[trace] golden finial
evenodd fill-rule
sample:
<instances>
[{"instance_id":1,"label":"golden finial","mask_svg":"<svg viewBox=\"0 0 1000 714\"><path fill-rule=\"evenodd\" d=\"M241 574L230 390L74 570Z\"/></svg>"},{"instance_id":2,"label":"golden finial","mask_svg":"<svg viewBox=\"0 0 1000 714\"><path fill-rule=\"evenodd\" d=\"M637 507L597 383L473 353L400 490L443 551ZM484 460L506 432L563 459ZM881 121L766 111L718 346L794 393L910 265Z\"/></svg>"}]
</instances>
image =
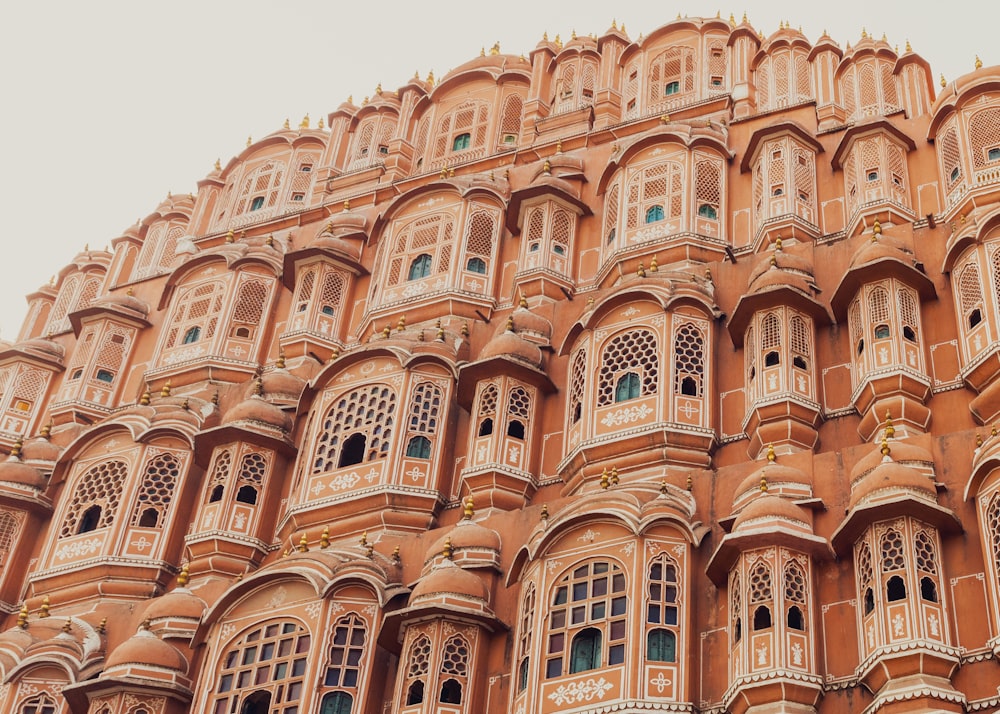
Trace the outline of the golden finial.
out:
<instances>
[{"instance_id":1,"label":"golden finial","mask_svg":"<svg viewBox=\"0 0 1000 714\"><path fill-rule=\"evenodd\" d=\"M217 171L221 171L221 159L217 158L214 165L214 169Z\"/></svg>"},{"instance_id":2,"label":"golden finial","mask_svg":"<svg viewBox=\"0 0 1000 714\"><path fill-rule=\"evenodd\" d=\"M22 604L22 606L19 612L17 620L17 626L21 629L27 629L28 625L29 611L26 604Z\"/></svg>"},{"instance_id":3,"label":"golden finial","mask_svg":"<svg viewBox=\"0 0 1000 714\"><path fill-rule=\"evenodd\" d=\"M658 263L655 254L651 259L650 268L650 272L658 272Z\"/></svg>"},{"instance_id":4,"label":"golden finial","mask_svg":"<svg viewBox=\"0 0 1000 714\"><path fill-rule=\"evenodd\" d=\"M182 403L181 405L182 409L186 411L190 410L190 406L189 399L185 398Z\"/></svg>"},{"instance_id":5,"label":"golden finial","mask_svg":"<svg viewBox=\"0 0 1000 714\"><path fill-rule=\"evenodd\" d=\"M359 540L359 543L362 548L366 547L368 543L367 538L367 531L364 531L361 536Z\"/></svg>"},{"instance_id":6,"label":"golden finial","mask_svg":"<svg viewBox=\"0 0 1000 714\"><path fill-rule=\"evenodd\" d=\"M547 520L549 516L549 510L547 504L543 504L541 510L540 515L540 519Z\"/></svg>"},{"instance_id":7,"label":"golden finial","mask_svg":"<svg viewBox=\"0 0 1000 714\"><path fill-rule=\"evenodd\" d=\"M273 234L269 234L265 240L265 244L269 247L273 247L274 245L274 238Z\"/></svg>"},{"instance_id":8,"label":"golden finial","mask_svg":"<svg viewBox=\"0 0 1000 714\"><path fill-rule=\"evenodd\" d=\"M151 402L151 394L147 388L140 397L139 404L143 406L148 406Z\"/></svg>"},{"instance_id":9,"label":"golden finial","mask_svg":"<svg viewBox=\"0 0 1000 714\"><path fill-rule=\"evenodd\" d=\"M616 18L613 18L611 25L611 28L616 30L617 28Z\"/></svg>"},{"instance_id":10,"label":"golden finial","mask_svg":"<svg viewBox=\"0 0 1000 714\"><path fill-rule=\"evenodd\" d=\"M485 46L481 46L480 55L478 56L482 57L486 57Z\"/></svg>"},{"instance_id":11,"label":"golden finial","mask_svg":"<svg viewBox=\"0 0 1000 714\"><path fill-rule=\"evenodd\" d=\"M883 457L887 457L891 454L891 450L888 444L888 440L886 436L883 436L881 443L881 448L880 450Z\"/></svg>"},{"instance_id":12,"label":"golden finial","mask_svg":"<svg viewBox=\"0 0 1000 714\"><path fill-rule=\"evenodd\" d=\"M774 244L774 248L775 252L781 252L782 248L782 240L779 234L776 239Z\"/></svg>"},{"instance_id":13,"label":"golden finial","mask_svg":"<svg viewBox=\"0 0 1000 714\"><path fill-rule=\"evenodd\" d=\"M976 55L974 65L976 70L981 69L983 65L982 61L978 55Z\"/></svg>"},{"instance_id":14,"label":"golden finial","mask_svg":"<svg viewBox=\"0 0 1000 714\"><path fill-rule=\"evenodd\" d=\"M432 70L428 72L428 73L426 81L427 82L429 86L433 87L435 83L435 79L433 70Z\"/></svg>"},{"instance_id":15,"label":"golden finial","mask_svg":"<svg viewBox=\"0 0 1000 714\"><path fill-rule=\"evenodd\" d=\"M526 298L523 292L521 291L519 301L519 307L527 309L528 307L528 303Z\"/></svg>"},{"instance_id":16,"label":"golden finial","mask_svg":"<svg viewBox=\"0 0 1000 714\"><path fill-rule=\"evenodd\" d=\"M169 380L167 380L161 389L161 397L166 398L171 396L171 385Z\"/></svg>"},{"instance_id":17,"label":"golden finial","mask_svg":"<svg viewBox=\"0 0 1000 714\"><path fill-rule=\"evenodd\" d=\"M370 98L367 94L366 96L364 96L362 103L363 106L368 104L370 100Z\"/></svg>"},{"instance_id":18,"label":"golden finial","mask_svg":"<svg viewBox=\"0 0 1000 714\"><path fill-rule=\"evenodd\" d=\"M729 19L729 23L731 27L736 27L736 21L733 13L730 13Z\"/></svg>"},{"instance_id":19,"label":"golden finial","mask_svg":"<svg viewBox=\"0 0 1000 714\"><path fill-rule=\"evenodd\" d=\"M467 337L470 335L470 331L468 322L463 322L461 329L461 333L463 337ZM421 331L421 337L423 334Z\"/></svg>"},{"instance_id":20,"label":"golden finial","mask_svg":"<svg viewBox=\"0 0 1000 714\"><path fill-rule=\"evenodd\" d=\"M308 552L308 540L307 533L303 532L299 541L297 548L298 552Z\"/></svg>"},{"instance_id":21,"label":"golden finial","mask_svg":"<svg viewBox=\"0 0 1000 714\"><path fill-rule=\"evenodd\" d=\"M348 104L354 104L353 96L352 94L348 96L347 101Z\"/></svg>"},{"instance_id":22,"label":"golden finial","mask_svg":"<svg viewBox=\"0 0 1000 714\"><path fill-rule=\"evenodd\" d=\"M640 277L644 277L646 276L646 272L644 266L642 262L640 262L637 269L637 275Z\"/></svg>"},{"instance_id":23,"label":"golden finial","mask_svg":"<svg viewBox=\"0 0 1000 714\"><path fill-rule=\"evenodd\" d=\"M406 326L406 320L405 315L401 315L397 322L397 331L403 331Z\"/></svg>"},{"instance_id":24,"label":"golden finial","mask_svg":"<svg viewBox=\"0 0 1000 714\"><path fill-rule=\"evenodd\" d=\"M61 629L62 633L70 633L72 630L72 622L71 618L67 617L67 618Z\"/></svg>"},{"instance_id":25,"label":"golden finial","mask_svg":"<svg viewBox=\"0 0 1000 714\"><path fill-rule=\"evenodd\" d=\"M514 320L512 316L508 316L506 323L506 332L514 332Z\"/></svg>"},{"instance_id":26,"label":"golden finial","mask_svg":"<svg viewBox=\"0 0 1000 714\"><path fill-rule=\"evenodd\" d=\"M887 43L887 37L885 32L883 32L882 35L881 40L883 43Z\"/></svg>"},{"instance_id":27,"label":"golden finial","mask_svg":"<svg viewBox=\"0 0 1000 714\"><path fill-rule=\"evenodd\" d=\"M543 164L543 173L547 175L551 175L551 166L550 162L546 159Z\"/></svg>"},{"instance_id":28,"label":"golden finial","mask_svg":"<svg viewBox=\"0 0 1000 714\"><path fill-rule=\"evenodd\" d=\"M248 148L252 145L252 136L248 135L246 145L247 149Z\"/></svg>"},{"instance_id":29,"label":"golden finial","mask_svg":"<svg viewBox=\"0 0 1000 714\"><path fill-rule=\"evenodd\" d=\"M769 444L767 450L767 460L770 464L776 461L775 451L773 445L773 444Z\"/></svg>"},{"instance_id":30,"label":"golden finial","mask_svg":"<svg viewBox=\"0 0 1000 714\"><path fill-rule=\"evenodd\" d=\"M886 422L885 431L885 435L889 438L894 438L895 431L890 412L887 409L885 418Z\"/></svg>"},{"instance_id":31,"label":"golden finial","mask_svg":"<svg viewBox=\"0 0 1000 714\"><path fill-rule=\"evenodd\" d=\"M449 167L448 170L448 176L450 177L454 177L455 175L455 170L453 167Z\"/></svg>"},{"instance_id":32,"label":"golden finial","mask_svg":"<svg viewBox=\"0 0 1000 714\"><path fill-rule=\"evenodd\" d=\"M14 442L11 449L10 456L16 459L20 459L23 442L23 436L18 436Z\"/></svg>"},{"instance_id":33,"label":"golden finial","mask_svg":"<svg viewBox=\"0 0 1000 714\"><path fill-rule=\"evenodd\" d=\"M286 364L286 360L284 350L279 348L279 350L275 365L276 369L285 369Z\"/></svg>"},{"instance_id":34,"label":"golden finial","mask_svg":"<svg viewBox=\"0 0 1000 714\"><path fill-rule=\"evenodd\" d=\"M692 477L689 473L686 478L686 490L690 492L693 490L693 479Z\"/></svg>"},{"instance_id":35,"label":"golden finial","mask_svg":"<svg viewBox=\"0 0 1000 714\"><path fill-rule=\"evenodd\" d=\"M437 340L443 342L445 335L445 331L439 319L437 322L436 338Z\"/></svg>"},{"instance_id":36,"label":"golden finial","mask_svg":"<svg viewBox=\"0 0 1000 714\"><path fill-rule=\"evenodd\" d=\"M627 37L627 33L625 23L623 22L620 29L621 29L622 34L626 35Z\"/></svg>"},{"instance_id":37,"label":"golden finial","mask_svg":"<svg viewBox=\"0 0 1000 714\"><path fill-rule=\"evenodd\" d=\"M866 39L868 36L868 35L865 28L863 26L861 33L861 37L862 39Z\"/></svg>"},{"instance_id":38,"label":"golden finial","mask_svg":"<svg viewBox=\"0 0 1000 714\"><path fill-rule=\"evenodd\" d=\"M500 54L500 42L497 40L491 48L490 53L491 56L496 56Z\"/></svg>"},{"instance_id":39,"label":"golden finial","mask_svg":"<svg viewBox=\"0 0 1000 714\"><path fill-rule=\"evenodd\" d=\"M211 399L211 403L215 406L217 407L219 404L220 398L219 391L215 390Z\"/></svg>"},{"instance_id":40,"label":"golden finial","mask_svg":"<svg viewBox=\"0 0 1000 714\"><path fill-rule=\"evenodd\" d=\"M321 130L325 128L324 120L321 116L317 123L317 129Z\"/></svg>"},{"instance_id":41,"label":"golden finial","mask_svg":"<svg viewBox=\"0 0 1000 714\"><path fill-rule=\"evenodd\" d=\"M976 436L976 445L977 449L982 446L983 442L983 439L981 434L977 433Z\"/></svg>"},{"instance_id":42,"label":"golden finial","mask_svg":"<svg viewBox=\"0 0 1000 714\"><path fill-rule=\"evenodd\" d=\"M398 565L401 561L400 552L400 546L396 545L393 550L392 555L392 562Z\"/></svg>"},{"instance_id":43,"label":"golden finial","mask_svg":"<svg viewBox=\"0 0 1000 714\"><path fill-rule=\"evenodd\" d=\"M573 40L577 39L577 35L574 27L574 29L571 30L571 40Z\"/></svg>"},{"instance_id":44,"label":"golden finial","mask_svg":"<svg viewBox=\"0 0 1000 714\"><path fill-rule=\"evenodd\" d=\"M766 475L762 473L759 488L760 492L764 493L768 493L768 485Z\"/></svg>"},{"instance_id":45,"label":"golden finial","mask_svg":"<svg viewBox=\"0 0 1000 714\"><path fill-rule=\"evenodd\" d=\"M226 232L225 241L227 244L231 244L235 242L234 230L230 229Z\"/></svg>"},{"instance_id":46,"label":"golden finial","mask_svg":"<svg viewBox=\"0 0 1000 714\"><path fill-rule=\"evenodd\" d=\"M50 605L50 599L48 595L43 598L41 605L40 604L39 618L45 618L49 617Z\"/></svg>"},{"instance_id":47,"label":"golden finial","mask_svg":"<svg viewBox=\"0 0 1000 714\"><path fill-rule=\"evenodd\" d=\"M39 434L40 437L47 440L50 438L53 425L51 421L41 427Z\"/></svg>"},{"instance_id":48,"label":"golden finial","mask_svg":"<svg viewBox=\"0 0 1000 714\"><path fill-rule=\"evenodd\" d=\"M742 17L742 23L745 24L748 22L747 15L746 11L744 11Z\"/></svg>"},{"instance_id":49,"label":"golden finial","mask_svg":"<svg viewBox=\"0 0 1000 714\"><path fill-rule=\"evenodd\" d=\"M603 490L607 490L610 485L609 477L607 468L603 468L600 480L600 488Z\"/></svg>"},{"instance_id":50,"label":"golden finial","mask_svg":"<svg viewBox=\"0 0 1000 714\"><path fill-rule=\"evenodd\" d=\"M874 235L880 235L882 232L882 227L880 221L876 217L873 223L872 231Z\"/></svg>"},{"instance_id":51,"label":"golden finial","mask_svg":"<svg viewBox=\"0 0 1000 714\"><path fill-rule=\"evenodd\" d=\"M471 520L474 515L474 501L471 495L464 501L463 508L463 518L466 520Z\"/></svg>"},{"instance_id":52,"label":"golden finial","mask_svg":"<svg viewBox=\"0 0 1000 714\"><path fill-rule=\"evenodd\" d=\"M177 583L179 587L186 587L189 581L190 577L189 568L189 564L185 562L182 566L177 578Z\"/></svg>"},{"instance_id":53,"label":"golden finial","mask_svg":"<svg viewBox=\"0 0 1000 714\"><path fill-rule=\"evenodd\" d=\"M254 389L254 393L256 396L263 397L264 395L264 389L262 380L259 376L255 381Z\"/></svg>"},{"instance_id":54,"label":"golden finial","mask_svg":"<svg viewBox=\"0 0 1000 714\"><path fill-rule=\"evenodd\" d=\"M562 47L562 43L561 38L559 34L556 34L555 38L554 39L554 43L557 49L561 49Z\"/></svg>"},{"instance_id":55,"label":"golden finial","mask_svg":"<svg viewBox=\"0 0 1000 714\"><path fill-rule=\"evenodd\" d=\"M670 115L668 113L666 114L661 115L660 119L661 123L665 124L669 123L670 119Z\"/></svg>"},{"instance_id":56,"label":"golden finial","mask_svg":"<svg viewBox=\"0 0 1000 714\"><path fill-rule=\"evenodd\" d=\"M661 480L659 483L659 493L662 495L666 495L668 492L668 484L666 480Z\"/></svg>"},{"instance_id":57,"label":"golden finial","mask_svg":"<svg viewBox=\"0 0 1000 714\"><path fill-rule=\"evenodd\" d=\"M997 427L994 425L992 428L991 432L991 436L995 437L996 435L997 437Z\"/></svg>"},{"instance_id":58,"label":"golden finial","mask_svg":"<svg viewBox=\"0 0 1000 714\"><path fill-rule=\"evenodd\" d=\"M388 338L391 334L391 326L387 323L383 329L382 334L384 338Z\"/></svg>"},{"instance_id":59,"label":"golden finial","mask_svg":"<svg viewBox=\"0 0 1000 714\"><path fill-rule=\"evenodd\" d=\"M440 178L445 180L448 176L448 168L446 167L442 167L440 174Z\"/></svg>"},{"instance_id":60,"label":"golden finial","mask_svg":"<svg viewBox=\"0 0 1000 714\"><path fill-rule=\"evenodd\" d=\"M940 76L940 85L942 88L946 87L947 83L943 73Z\"/></svg>"},{"instance_id":61,"label":"golden finial","mask_svg":"<svg viewBox=\"0 0 1000 714\"><path fill-rule=\"evenodd\" d=\"M447 537L444 543L442 551L442 556L446 559L451 560L453 555L451 538Z\"/></svg>"},{"instance_id":62,"label":"golden finial","mask_svg":"<svg viewBox=\"0 0 1000 714\"><path fill-rule=\"evenodd\" d=\"M906 39L905 44L905 52L910 53L908 52L912 52L912 48L909 39Z\"/></svg>"},{"instance_id":63,"label":"golden finial","mask_svg":"<svg viewBox=\"0 0 1000 714\"><path fill-rule=\"evenodd\" d=\"M107 617L103 617L96 628L98 633L102 635L106 633L107 625Z\"/></svg>"},{"instance_id":64,"label":"golden finial","mask_svg":"<svg viewBox=\"0 0 1000 714\"><path fill-rule=\"evenodd\" d=\"M560 138L557 142L555 154L561 154L562 152L562 142Z\"/></svg>"},{"instance_id":65,"label":"golden finial","mask_svg":"<svg viewBox=\"0 0 1000 714\"><path fill-rule=\"evenodd\" d=\"M334 361L339 358L340 354L340 347L335 345L332 350L329 360L330 362Z\"/></svg>"},{"instance_id":66,"label":"golden finial","mask_svg":"<svg viewBox=\"0 0 1000 714\"><path fill-rule=\"evenodd\" d=\"M330 544L329 532L329 527L325 526L321 534L320 541L320 548L324 549L328 548Z\"/></svg>"},{"instance_id":67,"label":"golden finial","mask_svg":"<svg viewBox=\"0 0 1000 714\"><path fill-rule=\"evenodd\" d=\"M609 479L610 485L615 486L613 485L618 485L620 481L618 473L616 466L613 466L609 475Z\"/></svg>"},{"instance_id":68,"label":"golden finial","mask_svg":"<svg viewBox=\"0 0 1000 714\"><path fill-rule=\"evenodd\" d=\"M288 130L290 129L290 122L289 118L286 117L283 124L283 129Z\"/></svg>"},{"instance_id":69,"label":"golden finial","mask_svg":"<svg viewBox=\"0 0 1000 714\"><path fill-rule=\"evenodd\" d=\"M595 302L594 296L590 296L592 297L589 297L587 303L587 307L588 309L592 308Z\"/></svg>"}]
</instances>

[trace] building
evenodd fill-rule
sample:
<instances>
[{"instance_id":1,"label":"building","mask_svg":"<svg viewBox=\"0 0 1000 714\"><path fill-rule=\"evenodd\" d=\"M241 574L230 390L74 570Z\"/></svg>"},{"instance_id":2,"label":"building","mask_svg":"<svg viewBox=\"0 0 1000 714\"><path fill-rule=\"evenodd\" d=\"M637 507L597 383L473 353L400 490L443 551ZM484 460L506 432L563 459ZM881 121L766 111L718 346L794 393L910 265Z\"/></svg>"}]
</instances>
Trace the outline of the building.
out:
<instances>
[{"instance_id":1,"label":"building","mask_svg":"<svg viewBox=\"0 0 1000 714\"><path fill-rule=\"evenodd\" d=\"M0 571L0 714L431 714L591 712L1000 712L1000 225L1000 68L981 67L939 88L923 58L865 34L852 47L783 27L766 39L745 21L683 18L633 40L615 25L599 37L542 40L526 58L491 50L448 73L340 106L323 121L286 127L255 143L113 240L111 252L85 251L33 295L20 338L0 350Z\"/></svg>"}]
</instances>

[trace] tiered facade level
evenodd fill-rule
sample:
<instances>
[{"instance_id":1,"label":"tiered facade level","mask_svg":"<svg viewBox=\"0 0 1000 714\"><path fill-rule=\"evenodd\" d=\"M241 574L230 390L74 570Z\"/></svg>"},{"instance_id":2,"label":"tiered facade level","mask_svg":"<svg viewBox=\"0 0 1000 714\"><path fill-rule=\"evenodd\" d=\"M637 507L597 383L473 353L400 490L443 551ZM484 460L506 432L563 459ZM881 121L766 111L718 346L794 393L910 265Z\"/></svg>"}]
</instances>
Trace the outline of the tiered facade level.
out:
<instances>
[{"instance_id":1,"label":"tiered facade level","mask_svg":"<svg viewBox=\"0 0 1000 714\"><path fill-rule=\"evenodd\" d=\"M548 714L554 712L1000 712L1000 270L1000 68L983 67L938 88L924 59L865 35L852 47L783 27L766 39L744 20L678 19L633 42L621 27L562 43L545 39L527 57L487 52L441 78L419 79L332 112L323 123L278 130L208 174L192 195L170 197L103 251L85 251L32 296L20 338L0 350L0 571L0 714Z\"/></svg>"}]
</instances>

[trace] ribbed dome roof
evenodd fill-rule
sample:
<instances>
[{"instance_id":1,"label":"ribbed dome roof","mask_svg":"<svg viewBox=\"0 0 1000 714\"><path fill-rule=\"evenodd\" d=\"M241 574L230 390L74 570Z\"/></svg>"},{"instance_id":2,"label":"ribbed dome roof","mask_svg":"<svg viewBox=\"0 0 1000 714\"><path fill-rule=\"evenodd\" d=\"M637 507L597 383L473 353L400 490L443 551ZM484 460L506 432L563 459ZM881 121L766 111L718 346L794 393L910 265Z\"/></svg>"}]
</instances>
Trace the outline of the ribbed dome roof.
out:
<instances>
[{"instance_id":1,"label":"ribbed dome roof","mask_svg":"<svg viewBox=\"0 0 1000 714\"><path fill-rule=\"evenodd\" d=\"M789 285L808 293L812 291L814 282L814 267L810 259L782 250L778 239L775 250L761 259L755 266L750 275L748 282L748 293L761 292L773 287Z\"/></svg>"},{"instance_id":2,"label":"ribbed dome roof","mask_svg":"<svg viewBox=\"0 0 1000 714\"><path fill-rule=\"evenodd\" d=\"M152 600L144 613L144 617L150 620L155 620L165 618L178 618L194 620L200 620L205 611L207 606L204 600L197 596L190 590L184 587L178 587L164 595Z\"/></svg>"},{"instance_id":3,"label":"ribbed dome roof","mask_svg":"<svg viewBox=\"0 0 1000 714\"><path fill-rule=\"evenodd\" d=\"M291 418L278 407L270 403L260 396L256 394L239 403L227 412L223 419L223 424L231 424L245 422L262 424L286 432L291 431L292 423Z\"/></svg>"},{"instance_id":4,"label":"ribbed dome roof","mask_svg":"<svg viewBox=\"0 0 1000 714\"><path fill-rule=\"evenodd\" d=\"M14 346L15 348L25 352L34 353L48 358L61 361L65 355L65 348L55 341L39 337L21 341Z\"/></svg>"},{"instance_id":5,"label":"ribbed dome roof","mask_svg":"<svg viewBox=\"0 0 1000 714\"><path fill-rule=\"evenodd\" d=\"M4 461L0 463L0 482L12 483L22 485L40 491L45 488L45 478L39 470L23 462L15 456L10 456Z\"/></svg>"},{"instance_id":6,"label":"ribbed dome roof","mask_svg":"<svg viewBox=\"0 0 1000 714\"><path fill-rule=\"evenodd\" d=\"M429 574L422 578L413 590L410 599L411 605L419 604L420 600L428 600L440 595L456 595L482 601L489 603L489 593L484 582L476 575L458 566L449 560L445 559L433 568Z\"/></svg>"},{"instance_id":7,"label":"ribbed dome roof","mask_svg":"<svg viewBox=\"0 0 1000 714\"><path fill-rule=\"evenodd\" d=\"M142 665L160 667L177 672L186 673L188 668L188 664L185 658L177 649L158 638L155 634L145 629L140 629L136 634L114 649L108 658L105 667L106 674L115 667L121 667L129 665Z\"/></svg>"},{"instance_id":8,"label":"ribbed dome roof","mask_svg":"<svg viewBox=\"0 0 1000 714\"><path fill-rule=\"evenodd\" d=\"M516 333L528 333L529 335L537 337L547 342L551 339L553 328L551 322L544 317L533 312L524 303L514 310L511 316L513 321L513 328Z\"/></svg>"},{"instance_id":9,"label":"ribbed dome roof","mask_svg":"<svg viewBox=\"0 0 1000 714\"><path fill-rule=\"evenodd\" d=\"M923 500L936 503L937 495L933 482L926 476L912 468L901 465L886 456L882 463L853 485L849 504L849 508L875 500L897 496L914 496Z\"/></svg>"},{"instance_id":10,"label":"ribbed dome roof","mask_svg":"<svg viewBox=\"0 0 1000 714\"><path fill-rule=\"evenodd\" d=\"M269 397L286 401L297 401L305 387L306 382L293 374L283 367L279 367L265 372L261 377L261 381L264 393Z\"/></svg>"},{"instance_id":11,"label":"ribbed dome roof","mask_svg":"<svg viewBox=\"0 0 1000 714\"><path fill-rule=\"evenodd\" d=\"M857 252L852 259L850 266L852 268L885 259L893 259L901 261L908 265L912 265L913 259L913 253L901 240L885 233L879 233L876 240L867 242Z\"/></svg>"},{"instance_id":12,"label":"ribbed dome roof","mask_svg":"<svg viewBox=\"0 0 1000 714\"><path fill-rule=\"evenodd\" d=\"M22 448L21 457L24 461L35 461L52 462L57 461L63 450L63 449L44 436L38 436L25 442Z\"/></svg>"},{"instance_id":13,"label":"ribbed dome roof","mask_svg":"<svg viewBox=\"0 0 1000 714\"><path fill-rule=\"evenodd\" d=\"M144 317L148 315L149 311L148 305L143 301L130 294L108 294L94 301L94 305L98 307L107 307L120 308L126 311L140 315Z\"/></svg>"},{"instance_id":14,"label":"ribbed dome roof","mask_svg":"<svg viewBox=\"0 0 1000 714\"><path fill-rule=\"evenodd\" d=\"M542 362L542 355L538 346L530 342L513 331L512 318L508 323L508 329L495 337L484 347L480 354L480 359L502 356L512 358L536 368L540 367Z\"/></svg>"},{"instance_id":15,"label":"ribbed dome roof","mask_svg":"<svg viewBox=\"0 0 1000 714\"><path fill-rule=\"evenodd\" d=\"M734 503L744 499L749 495L753 496L753 492L759 492L762 478L766 480L769 488L775 487L781 484L795 484L805 486L811 491L812 482L809 476L799 469L777 463L771 462L747 476L737 488L734 494Z\"/></svg>"},{"instance_id":16,"label":"ribbed dome roof","mask_svg":"<svg viewBox=\"0 0 1000 714\"><path fill-rule=\"evenodd\" d=\"M501 540L498 533L471 520L461 520L449 533L438 538L428 550L425 559L426 563L441 555L447 545L454 551L464 549L485 549L499 552L501 548Z\"/></svg>"},{"instance_id":17,"label":"ribbed dome roof","mask_svg":"<svg viewBox=\"0 0 1000 714\"><path fill-rule=\"evenodd\" d=\"M919 464L933 468L934 462L932 454L926 449L917 445L895 440L887 442L891 449L891 457L894 462L902 465ZM880 448L875 448L857 462L851 471L851 481L853 482L881 464L884 458Z\"/></svg>"},{"instance_id":18,"label":"ribbed dome roof","mask_svg":"<svg viewBox=\"0 0 1000 714\"><path fill-rule=\"evenodd\" d=\"M787 527L795 528L810 534L812 533L809 517L804 510L787 499L764 492L744 508L734 521L733 528L734 533L753 527L759 527L765 524L774 525L778 522Z\"/></svg>"}]
</instances>

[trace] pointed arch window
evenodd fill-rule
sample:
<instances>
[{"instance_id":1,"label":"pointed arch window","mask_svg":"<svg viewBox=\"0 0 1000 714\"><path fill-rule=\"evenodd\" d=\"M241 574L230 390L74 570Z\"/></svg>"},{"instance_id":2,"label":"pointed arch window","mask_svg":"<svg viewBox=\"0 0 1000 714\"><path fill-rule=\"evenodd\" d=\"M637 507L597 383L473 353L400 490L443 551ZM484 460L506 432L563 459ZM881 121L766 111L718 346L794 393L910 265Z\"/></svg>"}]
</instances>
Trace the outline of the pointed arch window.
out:
<instances>
[{"instance_id":1,"label":"pointed arch window","mask_svg":"<svg viewBox=\"0 0 1000 714\"><path fill-rule=\"evenodd\" d=\"M667 662L676 662L677 642L680 633L679 624L680 586L678 562L663 552L651 561L647 569L646 634L646 661Z\"/></svg>"},{"instance_id":2,"label":"pointed arch window","mask_svg":"<svg viewBox=\"0 0 1000 714\"><path fill-rule=\"evenodd\" d=\"M431 649L431 640L425 635L420 635L411 643L405 663L406 673L404 696L406 706L423 703L425 694L425 681L429 672Z\"/></svg>"},{"instance_id":3,"label":"pointed arch window","mask_svg":"<svg viewBox=\"0 0 1000 714\"><path fill-rule=\"evenodd\" d=\"M111 526L118 510L121 493L121 486L125 481L128 474L128 465L122 460L109 460L93 466L82 475L75 489L67 511L63 518L60 537L66 537Z\"/></svg>"},{"instance_id":4,"label":"pointed arch window","mask_svg":"<svg viewBox=\"0 0 1000 714\"><path fill-rule=\"evenodd\" d=\"M29 699L24 702L18 710L18 714L55 714L59 711L59 707L53 698L48 695L43 693Z\"/></svg>"},{"instance_id":5,"label":"pointed arch window","mask_svg":"<svg viewBox=\"0 0 1000 714\"><path fill-rule=\"evenodd\" d=\"M132 518L132 525L149 528L162 528L165 523L172 495L176 491L181 467L177 458L171 453L162 453L147 461L139 490L135 509Z\"/></svg>"},{"instance_id":6,"label":"pointed arch window","mask_svg":"<svg viewBox=\"0 0 1000 714\"><path fill-rule=\"evenodd\" d=\"M409 268L407 280L411 281L421 279L430 276L432 268L432 259L430 255L426 254L420 254L411 263Z\"/></svg>"},{"instance_id":7,"label":"pointed arch window","mask_svg":"<svg viewBox=\"0 0 1000 714\"><path fill-rule=\"evenodd\" d=\"M598 377L598 391L597 398L598 406L606 406L615 402L620 378L627 373L636 373L640 380L640 396L646 396L657 393L659 373L659 357L657 339L654 333L644 328L615 335L606 345L601 353L601 366Z\"/></svg>"},{"instance_id":8,"label":"pointed arch window","mask_svg":"<svg viewBox=\"0 0 1000 714\"><path fill-rule=\"evenodd\" d=\"M518 693L524 691L528 685L530 669L530 660L535 602L535 584L528 582L522 602L519 626L517 688Z\"/></svg>"},{"instance_id":9,"label":"pointed arch window","mask_svg":"<svg viewBox=\"0 0 1000 714\"><path fill-rule=\"evenodd\" d=\"M377 384L356 389L338 398L319 423L319 429L312 469L313 474L322 473L346 466L386 457L392 438L395 421L396 395L390 386Z\"/></svg>"},{"instance_id":10,"label":"pointed arch window","mask_svg":"<svg viewBox=\"0 0 1000 714\"><path fill-rule=\"evenodd\" d=\"M337 620L334 629L333 642L330 651L329 661L324 678L324 686L351 689L358 687L367 635L367 627L365 622L358 614L351 614ZM351 698L348 696L348 712Z\"/></svg>"}]
</instances>

